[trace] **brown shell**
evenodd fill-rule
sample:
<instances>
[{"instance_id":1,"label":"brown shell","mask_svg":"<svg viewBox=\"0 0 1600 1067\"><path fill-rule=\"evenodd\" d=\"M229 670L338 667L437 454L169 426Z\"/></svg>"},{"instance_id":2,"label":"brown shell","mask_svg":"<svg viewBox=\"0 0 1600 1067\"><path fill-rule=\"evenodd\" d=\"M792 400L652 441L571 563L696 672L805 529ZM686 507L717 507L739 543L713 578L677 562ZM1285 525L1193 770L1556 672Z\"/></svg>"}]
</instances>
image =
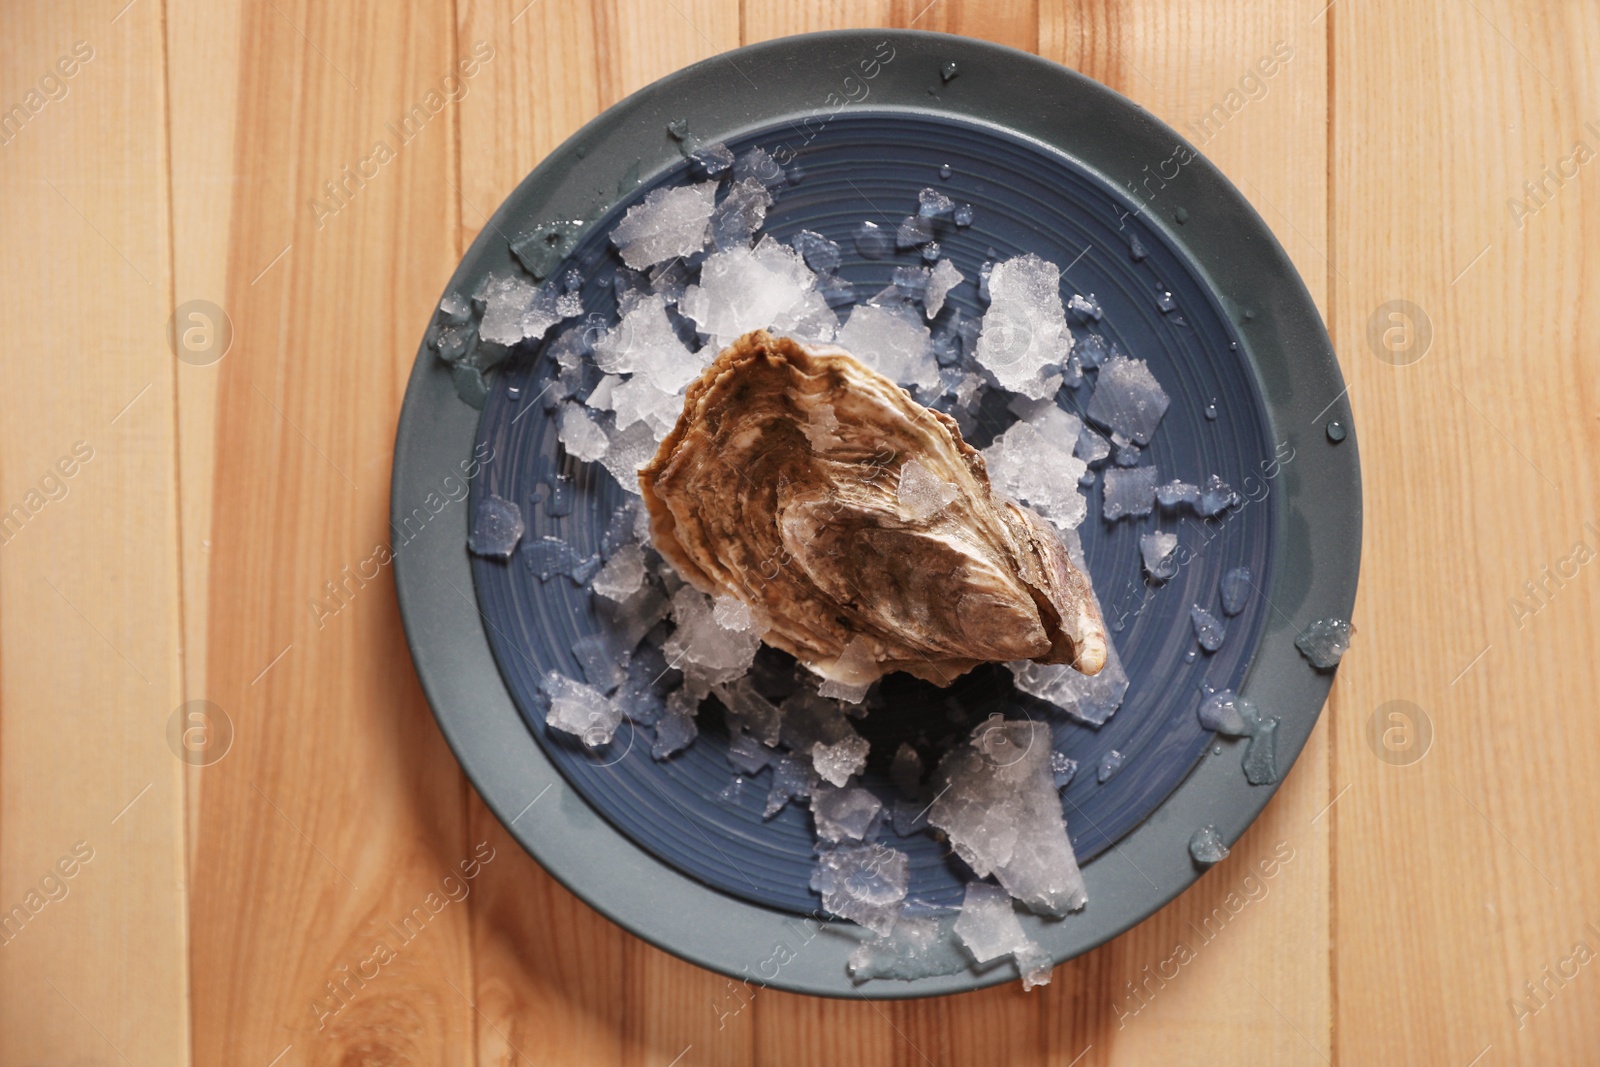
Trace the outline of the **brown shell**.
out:
<instances>
[{"instance_id":1,"label":"brown shell","mask_svg":"<svg viewBox=\"0 0 1600 1067\"><path fill-rule=\"evenodd\" d=\"M808 346L756 330L723 351L688 390L683 414L639 476L656 548L695 586L712 595L732 595L750 605L768 643L789 652L823 677L855 685L899 669L943 686L982 662L1024 660L1070 664L1088 675L1100 671L1107 638L1086 577L1072 565L1050 522L991 490L982 456L964 441L953 419L915 403L902 388L835 346ZM951 503L927 519L912 519L898 501L899 470L911 458L960 491Z\"/></svg>"}]
</instances>

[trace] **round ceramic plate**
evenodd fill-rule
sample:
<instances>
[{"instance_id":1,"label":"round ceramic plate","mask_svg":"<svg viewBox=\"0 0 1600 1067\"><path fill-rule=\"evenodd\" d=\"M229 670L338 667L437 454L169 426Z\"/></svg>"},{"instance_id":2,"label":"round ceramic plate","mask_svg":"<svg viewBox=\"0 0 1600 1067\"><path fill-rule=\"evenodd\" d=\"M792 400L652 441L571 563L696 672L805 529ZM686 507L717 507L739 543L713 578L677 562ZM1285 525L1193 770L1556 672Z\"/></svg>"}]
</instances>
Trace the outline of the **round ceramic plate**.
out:
<instances>
[{"instance_id":1,"label":"round ceramic plate","mask_svg":"<svg viewBox=\"0 0 1600 1067\"><path fill-rule=\"evenodd\" d=\"M1063 266L1063 289L1097 294L1104 319L1073 324L1146 361L1172 402L1141 461L1191 484L1216 473L1240 494L1239 504L1208 522L1161 511L1146 520L1102 522L1098 479L1081 529L1085 557L1131 683L1119 712L1095 729L1016 692L1003 668L980 668L946 691L897 676L883 684L881 706L857 726L874 744L863 784L892 801L885 758L903 738L938 748L993 712L1050 723L1055 745L1081 765L1063 792L1063 812L1088 885L1089 905L1061 922L1023 917L1028 933L1059 961L1090 949L1151 914L1199 876L1186 844L1201 824L1233 843L1264 806L1276 786L1248 784L1240 766L1245 744L1202 731L1195 710L1206 689L1236 688L1277 719L1280 781L1312 730L1332 677L1298 655L1293 637L1313 619L1348 618L1356 585L1361 513L1356 444L1333 351L1312 302L1281 248L1236 190L1174 132L1110 90L1037 57L966 39L921 33L852 31L787 38L722 55L668 77L611 108L553 153L503 204L464 258L447 292L471 293L489 272L515 272L548 245L550 270L578 269L585 314L613 317L611 224L651 189L691 180L684 145L724 142L737 153L762 147L788 168L762 231L784 241L804 228L825 234L845 249L840 274L863 299L888 284L892 268L919 263L917 249L869 257L852 239L863 219L892 231L927 186L974 207L971 225L940 224L940 248L967 279L948 298L962 315L982 315L975 280L982 262L1032 252ZM650 759L648 731L624 724L610 745L594 753L544 726L537 679L549 669L582 679L573 643L604 628L587 590L564 575L541 577L527 552L503 563L466 554L468 507L440 507L465 485L518 502L528 523L524 546L551 535L590 555L625 493L599 465L574 463L558 447L549 411L535 400L550 364L532 344L498 365L481 391L422 346L397 435L393 496L397 585L414 661L443 731L485 801L538 861L591 906L665 950L730 975L803 993L900 998L960 991L1017 977L1011 964L910 981L851 982L844 963L865 930L825 919L808 881L814 861L809 814L798 804L764 819L768 770L737 784L715 716L701 713L701 739L671 761ZM886 838L910 857L913 896L932 905L959 905L966 872L929 835ZM1188 612L1192 604L1215 612L1222 573L1250 567L1252 591L1214 655L1197 650ZM1157 527L1178 533L1187 563L1160 587L1142 582L1138 536ZM979 410L972 439L981 448L1011 420L1002 401ZM1123 766L1103 782L1095 770L1113 751ZM1081 411L1089 386L1062 396ZM1336 443L1325 428L1335 418L1347 431Z\"/></svg>"}]
</instances>

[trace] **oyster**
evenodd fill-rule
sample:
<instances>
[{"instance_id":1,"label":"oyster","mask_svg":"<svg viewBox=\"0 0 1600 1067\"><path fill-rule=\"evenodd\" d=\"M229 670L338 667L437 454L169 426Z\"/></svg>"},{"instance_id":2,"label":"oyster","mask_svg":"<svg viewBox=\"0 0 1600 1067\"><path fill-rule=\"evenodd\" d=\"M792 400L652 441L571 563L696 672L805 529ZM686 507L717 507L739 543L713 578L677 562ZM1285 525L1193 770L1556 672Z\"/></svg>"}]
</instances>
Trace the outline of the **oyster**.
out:
<instances>
[{"instance_id":1,"label":"oyster","mask_svg":"<svg viewBox=\"0 0 1600 1067\"><path fill-rule=\"evenodd\" d=\"M1101 670L1108 640L1087 577L1072 565L1052 525L1030 510L992 491L982 456L964 441L953 419L915 403L903 389L835 346L808 346L757 330L731 344L689 387L683 412L651 461L638 473L656 547L687 580L708 594L735 597L749 605L765 642L789 652L824 679L859 688L898 669L943 686L982 662L1028 660L1073 666L1087 675Z\"/></svg>"}]
</instances>

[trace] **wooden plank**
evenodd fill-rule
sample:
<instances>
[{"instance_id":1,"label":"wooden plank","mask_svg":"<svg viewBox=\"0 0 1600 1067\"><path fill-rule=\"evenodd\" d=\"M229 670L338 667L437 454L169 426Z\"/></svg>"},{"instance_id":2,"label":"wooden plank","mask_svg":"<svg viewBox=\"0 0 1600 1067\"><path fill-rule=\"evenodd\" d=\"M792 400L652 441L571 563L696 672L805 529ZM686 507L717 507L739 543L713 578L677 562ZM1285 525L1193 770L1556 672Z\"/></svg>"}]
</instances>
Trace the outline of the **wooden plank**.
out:
<instances>
[{"instance_id":1,"label":"wooden plank","mask_svg":"<svg viewBox=\"0 0 1600 1067\"><path fill-rule=\"evenodd\" d=\"M507 860L486 875L474 913L478 1001L477 1045L480 1063L518 1063L533 1056L558 1062L660 1065L682 1056L696 1065L750 1063L752 1011L720 1016L726 980L673 958L622 932L576 899L530 860L474 796L471 819L475 835L493 838ZM667 6L636 0L596 0L588 4L506 2L462 4L459 39L492 42L497 57L486 71L483 90L462 102L461 244L464 249L511 189L549 152L601 110L663 75L739 44L739 5L721 0L677 0Z\"/></svg>"},{"instance_id":2,"label":"wooden plank","mask_svg":"<svg viewBox=\"0 0 1600 1067\"><path fill-rule=\"evenodd\" d=\"M8 9L0 46L5 114L0 132L0 224L8 249L0 312L16 337L0 405L0 838L0 1063L188 1062L183 875L183 766L166 744L166 725L181 699L172 358L164 342L170 281L161 14L158 4L117 14L116 8L34 4Z\"/></svg>"},{"instance_id":3,"label":"wooden plank","mask_svg":"<svg viewBox=\"0 0 1600 1067\"><path fill-rule=\"evenodd\" d=\"M205 772L192 878L194 1056L198 1062L471 1062L473 1052L469 903L488 862L468 832L463 783L410 671L394 597L375 546L387 543L388 476L394 424L419 336L456 257L458 225L451 188L456 118L445 79L458 72L451 6L442 0L364 9L277 1L243 6L225 305L235 327L233 349L217 364L211 541L204 622L210 633L204 686L236 725L234 751ZM196 69L174 80L201 81L209 75Z\"/></svg>"},{"instance_id":4,"label":"wooden plank","mask_svg":"<svg viewBox=\"0 0 1600 1067\"><path fill-rule=\"evenodd\" d=\"M1573 959L1575 944L1600 952L1600 859L1581 843L1600 814L1600 790L1590 765L1600 739L1595 717L1577 710L1600 683L1594 566L1576 561L1600 547L1595 459L1600 440L1594 405L1600 311L1588 297L1600 242L1593 159L1600 146L1593 53L1600 44L1600 13L1590 6L1475 3L1443 7L1344 0L1330 11L1335 58L1334 193L1335 330L1350 376L1367 486L1367 528L1354 669L1341 679L1352 713L1339 717L1336 779L1351 790L1336 810L1337 1017L1341 1058L1497 1064L1585 1062L1600 1041L1600 979ZM1432 723L1432 750L1412 764L1381 762L1368 738L1370 718L1397 699L1419 706ZM1390 321L1385 304L1406 299L1423 311ZM1425 315L1432 344L1419 343Z\"/></svg>"},{"instance_id":5,"label":"wooden plank","mask_svg":"<svg viewBox=\"0 0 1600 1067\"><path fill-rule=\"evenodd\" d=\"M1241 1048L1263 1062L1323 1064L1331 1054L1328 831L1326 818L1311 822L1329 801L1327 722L1339 714L1343 674L1323 719L1279 793L1223 863L1156 916L1091 955L1060 969L1048 993L1049 1062L1093 1064L1162 1062L1209 1063L1237 1056ZM1329 270L1326 254L1327 71L1325 29L1314 17L1323 3L1280 0L1260 5L1200 8L1182 4L1041 6L1041 53L1111 85L1180 131L1241 188L1285 246L1319 306L1325 308ZM1232 895L1250 901L1224 926L1202 923ZM1154 198L1150 211L1168 209Z\"/></svg>"},{"instance_id":6,"label":"wooden plank","mask_svg":"<svg viewBox=\"0 0 1600 1067\"><path fill-rule=\"evenodd\" d=\"M166 31L170 145L174 313L183 325L179 340L191 339L176 367L178 423L179 543L182 567L184 698L205 699L208 637L207 612L212 527L211 518L217 380L232 330L225 308L231 211L234 194L234 159L242 0L171 0L167 9ZM192 863L204 772L196 766L186 776L189 858Z\"/></svg>"}]
</instances>

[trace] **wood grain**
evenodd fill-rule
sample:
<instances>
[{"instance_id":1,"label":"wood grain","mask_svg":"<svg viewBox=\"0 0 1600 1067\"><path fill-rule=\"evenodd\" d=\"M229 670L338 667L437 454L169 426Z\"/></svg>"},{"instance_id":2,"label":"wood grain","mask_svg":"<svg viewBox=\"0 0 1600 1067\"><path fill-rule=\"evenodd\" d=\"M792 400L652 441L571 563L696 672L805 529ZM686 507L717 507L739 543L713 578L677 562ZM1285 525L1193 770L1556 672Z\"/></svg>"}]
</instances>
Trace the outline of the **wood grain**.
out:
<instances>
[{"instance_id":1,"label":"wood grain","mask_svg":"<svg viewBox=\"0 0 1600 1067\"><path fill-rule=\"evenodd\" d=\"M379 13L306 4L260 3L242 8L236 140L225 292L235 332L234 348L217 366L209 578L202 611L209 632L205 689L235 722L235 749L204 773L192 878L194 1058L201 1063L461 1062L473 1052L471 938L460 863L474 860L461 775L433 725L413 675L393 668L407 659L391 583L364 563L386 541L388 445L416 338L456 252L453 107L426 105L457 62L448 10L439 4L394 5ZM426 109L404 130L390 129L419 102ZM379 141L394 153L370 174ZM207 60L175 51L174 64Z\"/></svg>"},{"instance_id":2,"label":"wood grain","mask_svg":"<svg viewBox=\"0 0 1600 1067\"><path fill-rule=\"evenodd\" d=\"M1600 314L1589 293L1600 229L1594 159L1600 159L1600 14L1587 5L1296 0L1218 4L929 0L414 0L382 6L288 0L112 0L8 7L0 41L0 106L41 95L20 130L0 129L0 230L8 238L0 305L17 339L0 405L0 511L27 511L0 539L0 910L40 904L17 934L0 938L0 1063L736 1064L1476 1063L1582 1063L1600 1043L1600 978L1574 951L1600 952L1600 860L1584 843L1600 815L1593 760L1600 623L1588 553L1599 550ZM1288 781L1230 858L1146 924L1056 971L1052 985L896 1005L744 992L624 934L567 893L524 855L462 780L410 672L388 571L359 573L386 532L390 440L417 338L455 262L514 184L586 120L656 77L744 42L844 26L898 26L979 36L1061 61L1133 98L1200 145L1273 227L1330 323L1361 437L1367 517L1356 637L1320 726ZM221 762L189 767L167 746L167 720L185 700L212 700L235 729ZM197 298L220 306L234 330L231 350L209 366L173 359L166 327L177 306ZM94 851L51 902L45 877L79 840ZM95 50L56 93L40 81L80 39ZM1417 721L1381 719L1403 699L1428 717L1432 746L1414 762ZM1214 938L1197 928L1233 892L1252 902ZM1152 979L1179 942L1197 948L1174 980ZM47 479L79 440L94 452L69 478ZM353 178L384 140L393 158ZM1278 48L1275 74L1246 80Z\"/></svg>"},{"instance_id":3,"label":"wood grain","mask_svg":"<svg viewBox=\"0 0 1600 1067\"><path fill-rule=\"evenodd\" d=\"M183 1063L189 1032L183 880L183 765L166 746L167 718L181 702L180 615L172 357L165 346L166 308L171 282L161 20L156 4L112 22L112 10L84 5L26 5L7 11L0 46L6 104L21 103L26 121L7 126L0 149L0 226L9 252L0 308L14 338L0 414L0 771L0 1063Z\"/></svg>"},{"instance_id":4,"label":"wood grain","mask_svg":"<svg viewBox=\"0 0 1600 1067\"><path fill-rule=\"evenodd\" d=\"M1394 35L1390 7L1360 0L1331 9L1338 100L1334 130L1335 331L1345 355L1368 486L1362 593L1356 616L1364 642L1341 681L1351 714L1339 716L1337 778L1351 790L1336 810L1337 1004L1341 1059L1391 1058L1493 1063L1578 1063L1593 1059L1600 1019L1600 977L1590 965L1559 975L1579 941L1600 952L1600 857L1581 843L1600 813L1591 755L1600 747L1596 718L1576 709L1599 684L1596 569L1587 563L1534 598L1523 588L1573 557L1577 542L1600 550L1596 472L1600 312L1591 296L1600 231L1592 163L1530 195L1525 185L1573 156L1576 142L1600 152L1595 69L1580 59L1600 44L1600 14L1594 8L1487 3L1408 10L1406 37L1430 46L1412 49ZM1410 767L1380 763L1368 746L1368 719L1395 699L1417 704L1433 723L1433 751ZM1368 342L1369 321L1387 300L1415 303L1432 323L1432 346L1406 367L1382 361Z\"/></svg>"}]
</instances>

